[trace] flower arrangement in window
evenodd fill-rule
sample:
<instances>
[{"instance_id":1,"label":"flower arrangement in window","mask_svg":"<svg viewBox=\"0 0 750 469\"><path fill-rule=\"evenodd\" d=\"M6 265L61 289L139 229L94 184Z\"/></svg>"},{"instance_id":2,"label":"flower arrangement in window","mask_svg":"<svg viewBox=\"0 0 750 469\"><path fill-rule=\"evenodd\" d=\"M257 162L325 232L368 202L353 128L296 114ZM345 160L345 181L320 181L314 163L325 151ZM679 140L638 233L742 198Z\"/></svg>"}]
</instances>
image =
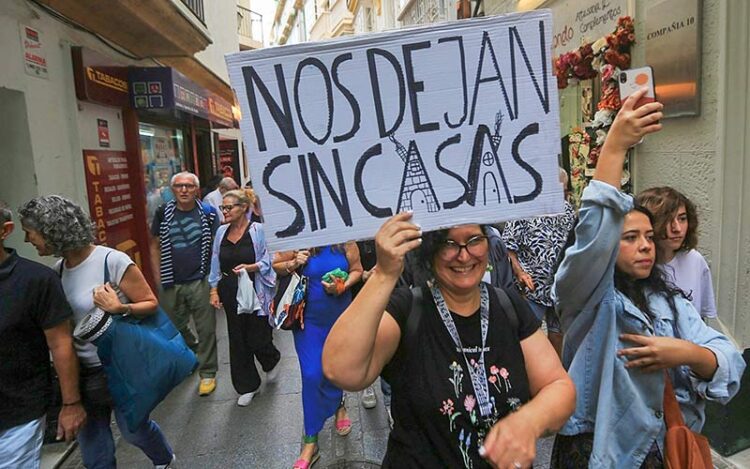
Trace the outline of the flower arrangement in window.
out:
<instances>
[{"instance_id":1,"label":"flower arrangement in window","mask_svg":"<svg viewBox=\"0 0 750 469\"><path fill-rule=\"evenodd\" d=\"M553 63L559 89L565 88L570 84L575 84L579 81L596 77L604 66L609 65L619 69L629 69L631 58L630 49L635 40L634 23L630 16L618 18L617 26L614 32L592 43L585 44L575 50L560 55Z\"/></svg>"},{"instance_id":2,"label":"flower arrangement in window","mask_svg":"<svg viewBox=\"0 0 750 469\"><path fill-rule=\"evenodd\" d=\"M561 55L554 62L554 71L557 78L558 89L563 89L584 79L591 79L597 76L601 79L601 94L593 120L585 125L585 129L577 128L569 134L571 169L571 178L574 202L579 202L581 193L593 173L609 127L622 104L619 97L619 88L617 80L620 70L629 68L631 63L631 48L635 41L634 21L627 16L619 18L615 30L610 34L592 43L586 44L575 50ZM630 180L623 180L624 187Z\"/></svg>"}]
</instances>

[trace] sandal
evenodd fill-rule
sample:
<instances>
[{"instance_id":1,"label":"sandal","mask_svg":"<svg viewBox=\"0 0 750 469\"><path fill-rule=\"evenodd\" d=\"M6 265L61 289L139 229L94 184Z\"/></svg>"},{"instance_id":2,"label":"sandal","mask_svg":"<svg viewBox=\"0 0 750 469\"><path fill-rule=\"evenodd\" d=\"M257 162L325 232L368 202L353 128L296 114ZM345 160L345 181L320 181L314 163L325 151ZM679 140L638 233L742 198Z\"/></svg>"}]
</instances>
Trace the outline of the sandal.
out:
<instances>
[{"instance_id":1,"label":"sandal","mask_svg":"<svg viewBox=\"0 0 750 469\"><path fill-rule=\"evenodd\" d=\"M343 419L337 419L335 423L336 431L339 436L347 436L351 432L352 428L352 422L348 417Z\"/></svg>"},{"instance_id":2,"label":"sandal","mask_svg":"<svg viewBox=\"0 0 750 469\"><path fill-rule=\"evenodd\" d=\"M319 446L316 445L315 450L312 458L308 461L302 458L297 459L291 469L309 469L318 461L320 457L319 450ZM317 437L316 440L317 442Z\"/></svg>"}]
</instances>

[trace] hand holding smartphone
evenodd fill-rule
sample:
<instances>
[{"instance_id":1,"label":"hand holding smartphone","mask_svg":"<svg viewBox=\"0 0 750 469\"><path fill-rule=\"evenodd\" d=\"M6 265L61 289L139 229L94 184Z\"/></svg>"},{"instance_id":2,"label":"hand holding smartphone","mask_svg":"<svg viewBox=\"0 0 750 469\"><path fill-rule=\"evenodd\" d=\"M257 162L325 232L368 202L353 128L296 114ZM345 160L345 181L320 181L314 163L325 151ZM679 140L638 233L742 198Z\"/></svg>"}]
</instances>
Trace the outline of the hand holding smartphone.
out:
<instances>
[{"instance_id":1,"label":"hand holding smartphone","mask_svg":"<svg viewBox=\"0 0 750 469\"><path fill-rule=\"evenodd\" d=\"M653 70L649 65L643 67L620 71L618 79L620 99L622 103L631 95L643 88L647 88L646 94L635 103L634 110L645 104L650 103L655 101L655 88L653 76ZM642 138L637 144L643 143L644 139Z\"/></svg>"},{"instance_id":2,"label":"hand holding smartphone","mask_svg":"<svg viewBox=\"0 0 750 469\"><path fill-rule=\"evenodd\" d=\"M635 104L634 109L643 105L655 101L655 88L653 76L653 69L649 66L620 71L618 79L619 83L619 93L621 101L624 101L628 96L645 87L648 88L647 93Z\"/></svg>"}]
</instances>

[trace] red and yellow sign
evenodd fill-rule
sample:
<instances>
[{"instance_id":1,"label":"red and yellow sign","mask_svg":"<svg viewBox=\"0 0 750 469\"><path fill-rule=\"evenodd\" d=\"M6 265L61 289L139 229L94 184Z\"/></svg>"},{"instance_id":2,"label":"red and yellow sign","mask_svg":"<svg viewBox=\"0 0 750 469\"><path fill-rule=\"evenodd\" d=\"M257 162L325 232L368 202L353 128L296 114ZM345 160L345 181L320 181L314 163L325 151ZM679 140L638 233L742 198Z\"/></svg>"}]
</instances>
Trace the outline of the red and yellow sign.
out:
<instances>
[{"instance_id":1,"label":"red and yellow sign","mask_svg":"<svg viewBox=\"0 0 750 469\"><path fill-rule=\"evenodd\" d=\"M133 195L133 189L129 180L129 168L125 152L117 151L83 150L86 180L90 211L95 227L97 243L111 247L127 253L142 268L142 257L136 239L136 225Z\"/></svg>"}]
</instances>

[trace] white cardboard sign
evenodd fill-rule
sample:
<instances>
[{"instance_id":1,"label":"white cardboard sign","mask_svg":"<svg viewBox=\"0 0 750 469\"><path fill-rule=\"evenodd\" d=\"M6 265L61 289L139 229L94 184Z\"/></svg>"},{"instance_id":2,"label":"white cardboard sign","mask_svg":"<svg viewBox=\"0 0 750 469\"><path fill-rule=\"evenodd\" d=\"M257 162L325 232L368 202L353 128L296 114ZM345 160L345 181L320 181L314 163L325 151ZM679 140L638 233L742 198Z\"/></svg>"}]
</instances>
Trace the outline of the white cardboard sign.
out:
<instances>
[{"instance_id":1,"label":"white cardboard sign","mask_svg":"<svg viewBox=\"0 0 750 469\"><path fill-rule=\"evenodd\" d=\"M561 212L563 207L562 187L558 181L557 156L560 150L558 99L551 63L552 19L548 10L466 20L331 41L291 45L227 55L231 83L237 94L242 113L241 128L255 187L262 202L265 232L271 251L311 247L373 237L382 223L393 214L411 209L424 231L475 222L487 223Z\"/></svg>"}]
</instances>

